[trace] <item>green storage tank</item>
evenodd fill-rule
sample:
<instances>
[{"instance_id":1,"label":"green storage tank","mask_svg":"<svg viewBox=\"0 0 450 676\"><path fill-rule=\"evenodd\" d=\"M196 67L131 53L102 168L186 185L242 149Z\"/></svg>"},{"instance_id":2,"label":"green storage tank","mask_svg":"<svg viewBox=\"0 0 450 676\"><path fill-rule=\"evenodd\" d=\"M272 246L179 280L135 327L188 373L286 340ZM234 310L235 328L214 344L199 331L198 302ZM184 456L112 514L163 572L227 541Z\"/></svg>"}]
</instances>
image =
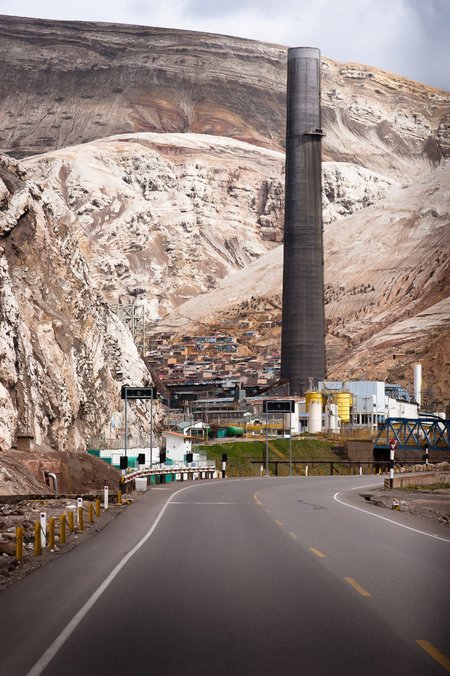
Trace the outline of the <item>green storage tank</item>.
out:
<instances>
[{"instance_id":1,"label":"green storage tank","mask_svg":"<svg viewBox=\"0 0 450 676\"><path fill-rule=\"evenodd\" d=\"M231 426L227 427L226 432L227 436L239 437L244 435L244 428L236 426Z\"/></svg>"}]
</instances>

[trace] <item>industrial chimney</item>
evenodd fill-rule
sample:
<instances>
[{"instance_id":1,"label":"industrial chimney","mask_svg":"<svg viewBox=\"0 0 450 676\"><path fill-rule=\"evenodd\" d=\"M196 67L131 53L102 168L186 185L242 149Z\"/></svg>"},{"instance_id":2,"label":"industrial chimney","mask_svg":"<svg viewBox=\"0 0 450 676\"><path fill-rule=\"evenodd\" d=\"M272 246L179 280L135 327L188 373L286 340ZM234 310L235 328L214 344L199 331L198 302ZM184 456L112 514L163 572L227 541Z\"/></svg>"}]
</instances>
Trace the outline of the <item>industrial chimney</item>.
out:
<instances>
[{"instance_id":1,"label":"industrial chimney","mask_svg":"<svg viewBox=\"0 0 450 676\"><path fill-rule=\"evenodd\" d=\"M321 178L321 139L323 135L321 127L320 92L320 50L315 48L299 47L288 50L286 147L283 291L281 358L281 378L290 383L290 394L304 394L311 380L314 385L325 378L325 341Z\"/></svg>"}]
</instances>

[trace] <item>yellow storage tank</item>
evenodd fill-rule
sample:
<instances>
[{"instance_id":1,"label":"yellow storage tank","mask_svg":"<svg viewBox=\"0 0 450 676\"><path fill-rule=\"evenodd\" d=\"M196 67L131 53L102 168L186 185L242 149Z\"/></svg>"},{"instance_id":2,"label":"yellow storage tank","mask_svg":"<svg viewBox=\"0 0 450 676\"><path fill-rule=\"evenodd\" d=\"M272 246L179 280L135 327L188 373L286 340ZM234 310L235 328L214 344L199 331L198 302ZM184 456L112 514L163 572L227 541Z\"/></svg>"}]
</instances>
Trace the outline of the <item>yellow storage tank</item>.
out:
<instances>
[{"instance_id":1,"label":"yellow storage tank","mask_svg":"<svg viewBox=\"0 0 450 676\"><path fill-rule=\"evenodd\" d=\"M336 395L336 401L338 408L338 414L342 422L346 423L350 422L350 417L352 402L352 397L351 393L347 392L338 392Z\"/></svg>"},{"instance_id":2,"label":"yellow storage tank","mask_svg":"<svg viewBox=\"0 0 450 676\"><path fill-rule=\"evenodd\" d=\"M321 407L323 406L323 399L322 392L316 391L307 391L306 394L306 412L309 413L309 409L311 401L316 401L320 403Z\"/></svg>"}]
</instances>

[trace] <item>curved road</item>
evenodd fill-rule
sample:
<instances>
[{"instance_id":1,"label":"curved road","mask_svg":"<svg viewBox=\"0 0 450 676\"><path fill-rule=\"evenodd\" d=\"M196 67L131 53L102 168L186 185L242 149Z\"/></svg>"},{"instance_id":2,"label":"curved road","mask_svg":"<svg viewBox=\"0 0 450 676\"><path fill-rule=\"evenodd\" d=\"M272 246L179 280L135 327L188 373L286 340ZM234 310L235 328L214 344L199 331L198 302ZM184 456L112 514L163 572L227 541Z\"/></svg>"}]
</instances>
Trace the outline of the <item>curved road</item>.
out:
<instances>
[{"instance_id":1,"label":"curved road","mask_svg":"<svg viewBox=\"0 0 450 676\"><path fill-rule=\"evenodd\" d=\"M343 675L368 676L399 674L419 676L450 673L450 647L448 577L450 557L450 531L404 514L373 508L359 497L360 487L380 483L369 477L307 477L229 480L152 489L96 536L0 593L1 628L0 643L2 676L49 676L137 674L211 676Z\"/></svg>"}]
</instances>

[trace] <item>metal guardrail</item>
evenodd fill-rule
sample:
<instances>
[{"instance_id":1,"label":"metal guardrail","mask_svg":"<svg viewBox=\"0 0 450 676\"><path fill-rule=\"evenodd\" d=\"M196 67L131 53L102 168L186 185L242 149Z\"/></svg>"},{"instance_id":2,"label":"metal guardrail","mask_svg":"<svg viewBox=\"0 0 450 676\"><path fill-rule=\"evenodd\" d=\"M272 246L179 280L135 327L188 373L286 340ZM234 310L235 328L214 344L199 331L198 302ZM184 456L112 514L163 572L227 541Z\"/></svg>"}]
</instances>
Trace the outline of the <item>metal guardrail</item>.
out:
<instances>
[{"instance_id":1,"label":"metal guardrail","mask_svg":"<svg viewBox=\"0 0 450 676\"><path fill-rule=\"evenodd\" d=\"M170 467L154 469L145 469L134 471L123 476L121 480L122 485L126 486L131 483L137 478L151 477L160 478L159 483L165 483L169 475L171 480L180 481L203 479L213 479L219 476L214 464L196 467Z\"/></svg>"},{"instance_id":2,"label":"metal guardrail","mask_svg":"<svg viewBox=\"0 0 450 676\"><path fill-rule=\"evenodd\" d=\"M348 465L359 469L361 475L363 466L371 466L380 469L389 469L389 460L375 461L377 460L363 461L355 461L343 459L327 460L308 459L294 460L275 460L269 460L268 465L275 465L275 476L278 476L278 465L289 465L290 461L294 465L303 465L307 468L311 468L315 465L330 465L330 476L336 474L340 474L338 466L343 465ZM395 462L396 466L416 465L419 463L416 460L412 461L407 461ZM258 464L262 466L263 462L260 458L259 460L250 460L250 464Z\"/></svg>"}]
</instances>

